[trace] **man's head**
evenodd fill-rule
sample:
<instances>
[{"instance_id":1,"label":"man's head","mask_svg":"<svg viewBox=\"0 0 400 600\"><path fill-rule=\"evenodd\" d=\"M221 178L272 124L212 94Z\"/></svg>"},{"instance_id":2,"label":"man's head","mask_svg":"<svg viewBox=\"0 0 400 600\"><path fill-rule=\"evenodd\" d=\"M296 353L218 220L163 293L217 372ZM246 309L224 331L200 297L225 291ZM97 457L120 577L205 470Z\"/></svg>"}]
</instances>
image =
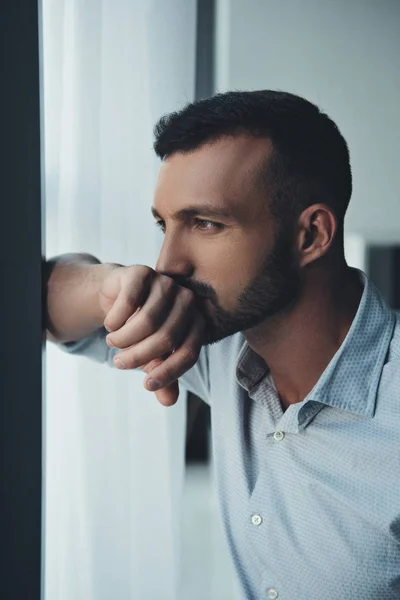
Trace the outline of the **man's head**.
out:
<instances>
[{"instance_id":1,"label":"man's head","mask_svg":"<svg viewBox=\"0 0 400 600\"><path fill-rule=\"evenodd\" d=\"M300 296L307 269L342 258L343 223L352 188L348 148L336 125L313 104L295 95L272 91L223 93L187 106L181 111L162 117L155 129L155 151L163 159L152 212L166 235L156 268L206 298L200 303L207 320L207 341L212 342L237 332L252 328L269 318L293 307Z\"/></svg>"}]
</instances>

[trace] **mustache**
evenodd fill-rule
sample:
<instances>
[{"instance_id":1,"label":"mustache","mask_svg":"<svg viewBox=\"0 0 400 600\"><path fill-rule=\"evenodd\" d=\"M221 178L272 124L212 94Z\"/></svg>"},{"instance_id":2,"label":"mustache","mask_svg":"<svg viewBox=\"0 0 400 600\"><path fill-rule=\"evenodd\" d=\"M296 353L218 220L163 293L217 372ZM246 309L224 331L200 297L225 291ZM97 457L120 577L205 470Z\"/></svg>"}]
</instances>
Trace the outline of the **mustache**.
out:
<instances>
[{"instance_id":1,"label":"mustache","mask_svg":"<svg viewBox=\"0 0 400 600\"><path fill-rule=\"evenodd\" d=\"M211 300L213 303L217 303L217 297L214 289L208 284L204 282L200 281L193 280L180 275L166 273L162 273L173 279L177 284L190 290L194 292L194 294L200 298L207 299Z\"/></svg>"}]
</instances>

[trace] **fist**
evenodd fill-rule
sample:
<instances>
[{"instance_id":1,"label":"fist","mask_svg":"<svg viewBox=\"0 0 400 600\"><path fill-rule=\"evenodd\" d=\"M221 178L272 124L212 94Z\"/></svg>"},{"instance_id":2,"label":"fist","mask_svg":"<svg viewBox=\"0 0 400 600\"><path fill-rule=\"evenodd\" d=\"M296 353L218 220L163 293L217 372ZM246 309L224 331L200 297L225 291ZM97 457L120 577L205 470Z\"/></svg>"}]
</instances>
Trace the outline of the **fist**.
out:
<instances>
[{"instance_id":1,"label":"fist","mask_svg":"<svg viewBox=\"0 0 400 600\"><path fill-rule=\"evenodd\" d=\"M204 320L197 308L195 294L190 290L175 283L172 278L158 273L149 267L140 265L128 267L117 267L105 278L99 292L99 303L105 315L104 325L109 332L105 340L110 347L121 349L114 361L116 367L122 369L131 369L140 368L146 372L145 386L147 390L156 392L157 400L166 407L175 404L179 394L178 378L191 368L197 361L203 341L204 333Z\"/></svg>"}]
</instances>

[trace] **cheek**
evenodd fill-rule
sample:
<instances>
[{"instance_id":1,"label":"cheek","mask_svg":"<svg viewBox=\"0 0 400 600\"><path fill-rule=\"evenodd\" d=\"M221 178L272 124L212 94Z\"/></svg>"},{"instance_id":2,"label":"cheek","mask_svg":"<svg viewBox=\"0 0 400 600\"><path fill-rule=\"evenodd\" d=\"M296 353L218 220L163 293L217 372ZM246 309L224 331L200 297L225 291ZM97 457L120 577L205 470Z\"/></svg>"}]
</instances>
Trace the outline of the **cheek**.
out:
<instances>
[{"instance_id":1,"label":"cheek","mask_svg":"<svg viewBox=\"0 0 400 600\"><path fill-rule=\"evenodd\" d=\"M202 256L198 263L199 267L196 276L200 280L208 282L215 289L221 308L231 312L236 309L239 297L256 275L264 261L266 254L265 241L258 241L254 238L238 239L221 239L205 245Z\"/></svg>"}]
</instances>

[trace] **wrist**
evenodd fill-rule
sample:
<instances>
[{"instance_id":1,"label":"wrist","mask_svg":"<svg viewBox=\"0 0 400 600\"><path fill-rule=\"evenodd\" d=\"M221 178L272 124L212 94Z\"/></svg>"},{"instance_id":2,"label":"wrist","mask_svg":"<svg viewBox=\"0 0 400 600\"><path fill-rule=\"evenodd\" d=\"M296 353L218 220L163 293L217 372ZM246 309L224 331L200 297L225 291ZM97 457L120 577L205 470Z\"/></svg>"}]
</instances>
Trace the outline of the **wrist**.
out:
<instances>
[{"instance_id":1,"label":"wrist","mask_svg":"<svg viewBox=\"0 0 400 600\"><path fill-rule=\"evenodd\" d=\"M118 278L112 278L111 275L121 268L123 268L123 265L115 263L104 263L92 267L95 269L96 287L96 295L98 303L99 313L102 324L110 309L113 302L110 305L110 294L109 296L110 280L115 282L112 287L116 286L119 288Z\"/></svg>"},{"instance_id":2,"label":"wrist","mask_svg":"<svg viewBox=\"0 0 400 600\"><path fill-rule=\"evenodd\" d=\"M105 316L99 301L99 291L103 283L112 272L120 267L120 265L110 264L101 264L96 258L86 254L65 254L48 260L44 274L44 294L45 312L44 317L46 329L53 335L52 339L59 341L77 341L88 336L103 325Z\"/></svg>"}]
</instances>

